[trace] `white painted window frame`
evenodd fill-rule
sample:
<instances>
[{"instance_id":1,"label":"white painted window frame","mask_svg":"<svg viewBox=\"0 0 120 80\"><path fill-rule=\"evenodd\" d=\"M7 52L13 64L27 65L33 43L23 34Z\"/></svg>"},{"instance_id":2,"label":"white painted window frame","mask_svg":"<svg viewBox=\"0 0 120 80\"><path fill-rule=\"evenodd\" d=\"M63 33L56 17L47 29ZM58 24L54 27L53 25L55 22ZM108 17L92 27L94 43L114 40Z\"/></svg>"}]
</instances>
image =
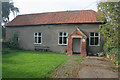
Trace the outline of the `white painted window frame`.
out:
<instances>
[{"instance_id":1,"label":"white painted window frame","mask_svg":"<svg viewBox=\"0 0 120 80\"><path fill-rule=\"evenodd\" d=\"M68 32L67 34L67 32L63 32L62 31L62 36L59 35L60 31L58 34L58 45L63 45L67 45L67 41L66 40L66 44L63 43L63 38L66 37L68 37ZM62 37L62 44L59 44L59 37ZM66 33L67 35L65 36L63 34Z\"/></svg>"},{"instance_id":2,"label":"white painted window frame","mask_svg":"<svg viewBox=\"0 0 120 80\"><path fill-rule=\"evenodd\" d=\"M95 36L95 35L95 33L97 33L97 32L92 32L89 33L89 47L90 46L100 46L100 36L99 32L98 35L99 36ZM99 45L92 45L90 44L91 40L91 37L94 37L94 38L97 37L98 37L99 39L98 44ZM94 35L94 36L91 36L90 35L92 33L94 33Z\"/></svg>"},{"instance_id":3,"label":"white painted window frame","mask_svg":"<svg viewBox=\"0 0 120 80\"><path fill-rule=\"evenodd\" d=\"M34 34L34 44L38 44L42 44L42 33L41 32L35 32ZM38 38L41 37L41 43L38 43ZM38 37L37 38L37 43L35 43L35 37ZM41 33L41 36L39 36L39 33ZM37 36L35 34L36 33L37 33Z\"/></svg>"}]
</instances>

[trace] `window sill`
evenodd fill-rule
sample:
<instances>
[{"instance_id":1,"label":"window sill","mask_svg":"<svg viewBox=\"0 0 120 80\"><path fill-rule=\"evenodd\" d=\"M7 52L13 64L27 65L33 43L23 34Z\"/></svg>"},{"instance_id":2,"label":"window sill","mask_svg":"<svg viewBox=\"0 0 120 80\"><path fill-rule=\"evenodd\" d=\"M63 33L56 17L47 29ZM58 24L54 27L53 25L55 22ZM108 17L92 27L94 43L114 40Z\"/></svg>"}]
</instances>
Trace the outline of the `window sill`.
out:
<instances>
[{"instance_id":1,"label":"window sill","mask_svg":"<svg viewBox=\"0 0 120 80\"><path fill-rule=\"evenodd\" d=\"M60 46L67 46L67 44L57 44Z\"/></svg>"},{"instance_id":2,"label":"window sill","mask_svg":"<svg viewBox=\"0 0 120 80\"><path fill-rule=\"evenodd\" d=\"M33 43L36 45L43 44L41 43Z\"/></svg>"},{"instance_id":3,"label":"window sill","mask_svg":"<svg viewBox=\"0 0 120 80\"><path fill-rule=\"evenodd\" d=\"M101 46L99 45L90 45L88 46L93 46L93 47L97 46Z\"/></svg>"}]
</instances>

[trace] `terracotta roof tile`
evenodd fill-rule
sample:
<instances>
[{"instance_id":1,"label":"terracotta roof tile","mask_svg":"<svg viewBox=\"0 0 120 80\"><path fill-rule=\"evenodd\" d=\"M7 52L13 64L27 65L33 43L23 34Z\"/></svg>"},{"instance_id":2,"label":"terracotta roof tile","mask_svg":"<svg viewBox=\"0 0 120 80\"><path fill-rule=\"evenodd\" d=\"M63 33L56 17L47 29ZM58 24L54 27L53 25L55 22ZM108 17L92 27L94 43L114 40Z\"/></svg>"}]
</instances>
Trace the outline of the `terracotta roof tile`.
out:
<instances>
[{"instance_id":1,"label":"terracotta roof tile","mask_svg":"<svg viewBox=\"0 0 120 80\"><path fill-rule=\"evenodd\" d=\"M52 24L67 23L102 23L96 19L97 15L98 15L97 12L96 12L92 10L78 10L76 11L69 11L57 12L53 12L43 13L33 14L19 15L14 19L10 22L9 21L8 26L12 26L23 25L33 25L48 24Z\"/></svg>"}]
</instances>

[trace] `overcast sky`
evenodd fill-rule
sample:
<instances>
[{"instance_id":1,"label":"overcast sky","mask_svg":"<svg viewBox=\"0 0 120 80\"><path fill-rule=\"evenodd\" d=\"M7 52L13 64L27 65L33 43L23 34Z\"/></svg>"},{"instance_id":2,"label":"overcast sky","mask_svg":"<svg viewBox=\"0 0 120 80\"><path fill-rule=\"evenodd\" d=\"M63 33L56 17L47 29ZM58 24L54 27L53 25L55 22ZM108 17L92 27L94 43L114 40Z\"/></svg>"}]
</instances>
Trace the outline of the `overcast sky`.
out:
<instances>
[{"instance_id":1,"label":"overcast sky","mask_svg":"<svg viewBox=\"0 0 120 80\"><path fill-rule=\"evenodd\" d=\"M99 0L13 0L15 6L19 8L20 11L19 15L26 14L36 13L51 12L60 11L75 10L89 10L91 9L97 11L97 1ZM10 17L11 21L13 18L11 13Z\"/></svg>"}]
</instances>

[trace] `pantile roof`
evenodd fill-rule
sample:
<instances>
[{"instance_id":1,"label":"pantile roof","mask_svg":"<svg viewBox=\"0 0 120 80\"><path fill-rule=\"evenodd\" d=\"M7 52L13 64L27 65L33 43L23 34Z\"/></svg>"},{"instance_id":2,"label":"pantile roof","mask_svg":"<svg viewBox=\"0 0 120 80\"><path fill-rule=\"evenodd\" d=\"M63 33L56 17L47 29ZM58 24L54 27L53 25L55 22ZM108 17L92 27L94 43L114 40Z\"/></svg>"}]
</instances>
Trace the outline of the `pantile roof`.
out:
<instances>
[{"instance_id":1,"label":"pantile roof","mask_svg":"<svg viewBox=\"0 0 120 80\"><path fill-rule=\"evenodd\" d=\"M75 11L69 11L55 12L39 13L35 14L31 14L19 15L14 19L10 22L9 22L7 26L12 26L27 25L34 25L49 24L57 24L72 23L101 23L100 21L96 19L97 15L98 15L97 12L96 12L92 10L77 10Z\"/></svg>"}]
</instances>

